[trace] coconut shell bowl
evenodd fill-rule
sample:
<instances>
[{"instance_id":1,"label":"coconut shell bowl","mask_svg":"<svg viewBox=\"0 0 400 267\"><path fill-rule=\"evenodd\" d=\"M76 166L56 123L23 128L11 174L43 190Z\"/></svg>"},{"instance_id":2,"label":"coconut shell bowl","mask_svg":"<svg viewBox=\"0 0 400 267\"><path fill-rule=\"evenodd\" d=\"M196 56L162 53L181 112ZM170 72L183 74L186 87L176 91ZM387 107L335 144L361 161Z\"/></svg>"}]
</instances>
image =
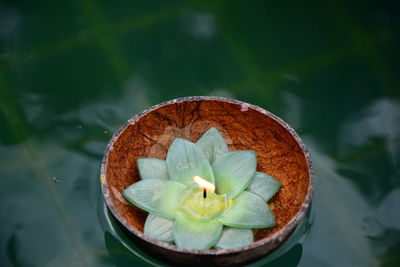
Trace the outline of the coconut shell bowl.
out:
<instances>
[{"instance_id":1,"label":"coconut shell bowl","mask_svg":"<svg viewBox=\"0 0 400 267\"><path fill-rule=\"evenodd\" d=\"M101 168L101 185L104 199L109 209L131 239L153 256L178 265L240 265L261 258L279 246L298 225L305 216L311 202L312 182L312 174L310 157L303 143L295 131L281 119L260 107L231 99L216 97L184 97L156 105L134 116L114 134L106 149ZM211 127L217 128L226 141L230 150L255 150L257 158L257 171L267 173L280 181L282 187L268 203L275 218L276 225L271 228L254 230L254 242L247 246L231 249L215 249L199 250L182 248L171 244L155 240L143 234L147 213L128 203L121 193L130 185L140 180L136 162L140 158L154 158L165 159L169 147L174 139L178 137L195 142Z\"/></svg>"}]
</instances>

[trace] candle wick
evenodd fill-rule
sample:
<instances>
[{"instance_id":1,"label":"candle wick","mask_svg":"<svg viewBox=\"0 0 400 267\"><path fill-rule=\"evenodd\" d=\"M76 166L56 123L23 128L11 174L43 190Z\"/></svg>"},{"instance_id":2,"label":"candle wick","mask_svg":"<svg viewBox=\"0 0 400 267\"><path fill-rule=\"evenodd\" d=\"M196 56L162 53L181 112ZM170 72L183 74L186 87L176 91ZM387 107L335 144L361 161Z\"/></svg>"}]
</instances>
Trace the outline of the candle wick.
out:
<instances>
[{"instance_id":1,"label":"candle wick","mask_svg":"<svg viewBox=\"0 0 400 267\"><path fill-rule=\"evenodd\" d=\"M205 188L203 191L203 198L206 198L207 197L207 193Z\"/></svg>"}]
</instances>

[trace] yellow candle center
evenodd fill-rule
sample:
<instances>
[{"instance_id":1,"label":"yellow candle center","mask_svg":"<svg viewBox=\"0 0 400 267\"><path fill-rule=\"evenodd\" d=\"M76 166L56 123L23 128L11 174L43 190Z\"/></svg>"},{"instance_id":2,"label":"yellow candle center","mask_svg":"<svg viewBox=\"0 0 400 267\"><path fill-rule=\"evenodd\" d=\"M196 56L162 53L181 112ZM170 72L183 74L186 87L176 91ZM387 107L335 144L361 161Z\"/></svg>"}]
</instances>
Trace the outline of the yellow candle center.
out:
<instances>
[{"instance_id":1,"label":"yellow candle center","mask_svg":"<svg viewBox=\"0 0 400 267\"><path fill-rule=\"evenodd\" d=\"M224 211L227 206L227 200L226 195L219 195L215 194L215 185L204 179L198 176L194 176L193 178L197 185L191 188L191 190L183 201L182 210L190 217L195 220L209 220L219 215Z\"/></svg>"}]
</instances>

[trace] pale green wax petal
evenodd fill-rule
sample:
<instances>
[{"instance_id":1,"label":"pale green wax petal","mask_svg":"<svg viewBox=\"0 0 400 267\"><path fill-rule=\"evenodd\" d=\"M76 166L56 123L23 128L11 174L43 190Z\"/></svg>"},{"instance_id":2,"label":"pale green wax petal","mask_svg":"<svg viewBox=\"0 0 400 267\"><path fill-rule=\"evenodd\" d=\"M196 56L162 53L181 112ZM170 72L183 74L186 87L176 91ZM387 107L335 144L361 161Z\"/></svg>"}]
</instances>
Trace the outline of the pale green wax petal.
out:
<instances>
[{"instance_id":1,"label":"pale green wax petal","mask_svg":"<svg viewBox=\"0 0 400 267\"><path fill-rule=\"evenodd\" d=\"M273 215L269 209L267 204L262 198L255 194L247 191L243 191L237 198L233 200L231 207L222 215L217 219L219 221L225 225L233 227L244 228L264 228L271 227L275 226L275 221Z\"/></svg>"},{"instance_id":2,"label":"pale green wax petal","mask_svg":"<svg viewBox=\"0 0 400 267\"><path fill-rule=\"evenodd\" d=\"M157 179L147 179L136 182L123 191L124 197L135 206L152 214L171 219L176 218L176 211L180 204L181 198L186 188L186 186L180 183L174 181Z\"/></svg>"},{"instance_id":3,"label":"pale green wax petal","mask_svg":"<svg viewBox=\"0 0 400 267\"><path fill-rule=\"evenodd\" d=\"M204 151L210 163L214 162L217 159L224 154L228 152L228 147L223 137L218 130L214 127L212 127L205 133L203 135L197 142L196 144Z\"/></svg>"},{"instance_id":4,"label":"pale green wax petal","mask_svg":"<svg viewBox=\"0 0 400 267\"><path fill-rule=\"evenodd\" d=\"M256 155L255 151L249 150L242 150L238 151L234 151L226 153L216 160L212 165L215 177L216 189L217 194L227 194L228 199L232 199L234 198L246 189L251 182L255 175L256 171Z\"/></svg>"},{"instance_id":5,"label":"pale green wax petal","mask_svg":"<svg viewBox=\"0 0 400 267\"><path fill-rule=\"evenodd\" d=\"M174 221L160 217L155 215L149 214L145 222L144 229L144 234L154 239L161 241L168 242L172 242L173 240L173 227Z\"/></svg>"},{"instance_id":6,"label":"pale green wax petal","mask_svg":"<svg viewBox=\"0 0 400 267\"><path fill-rule=\"evenodd\" d=\"M258 172L257 172L253 181L246 190L252 192L260 196L264 201L268 201L279 189L281 187L281 183L276 179L264 173Z\"/></svg>"},{"instance_id":7,"label":"pale green wax petal","mask_svg":"<svg viewBox=\"0 0 400 267\"><path fill-rule=\"evenodd\" d=\"M168 179L168 173L166 161L164 160L159 159L155 158L139 158L136 163L139 173L142 180L149 179Z\"/></svg>"},{"instance_id":8,"label":"pale green wax petal","mask_svg":"<svg viewBox=\"0 0 400 267\"><path fill-rule=\"evenodd\" d=\"M219 239L221 235L222 231L222 225L214 220L206 221L194 221L182 213L178 213L174 225L173 231L175 243L177 246L190 249L196 249L201 250L208 249L215 245Z\"/></svg>"},{"instance_id":9,"label":"pale green wax petal","mask_svg":"<svg viewBox=\"0 0 400 267\"><path fill-rule=\"evenodd\" d=\"M245 229L228 227L224 227L223 230L222 234L219 240L215 246L216 248L223 249L227 249L236 248L248 245L252 243L254 239L252 230L250 229Z\"/></svg>"},{"instance_id":10,"label":"pale green wax petal","mask_svg":"<svg viewBox=\"0 0 400 267\"><path fill-rule=\"evenodd\" d=\"M214 184L214 177L213 172L207 158L202 149L197 146L193 143L184 139L176 138L171 145L168 151L166 160L168 168L169 177L171 181L172 180L185 184L189 184L193 183L193 176L199 176L208 181Z\"/></svg>"}]
</instances>

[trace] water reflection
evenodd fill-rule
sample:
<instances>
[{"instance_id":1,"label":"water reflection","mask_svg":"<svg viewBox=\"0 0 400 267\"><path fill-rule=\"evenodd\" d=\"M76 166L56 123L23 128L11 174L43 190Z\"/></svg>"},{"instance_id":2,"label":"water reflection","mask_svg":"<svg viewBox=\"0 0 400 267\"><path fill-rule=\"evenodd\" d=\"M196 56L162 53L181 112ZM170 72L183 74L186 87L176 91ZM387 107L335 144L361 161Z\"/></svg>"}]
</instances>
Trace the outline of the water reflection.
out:
<instances>
[{"instance_id":1,"label":"water reflection","mask_svg":"<svg viewBox=\"0 0 400 267\"><path fill-rule=\"evenodd\" d=\"M400 256L397 251L400 251L400 200L400 188L397 187L392 190L379 204L374 210L374 217L367 217L363 227L366 235L377 256L381 261L383 266L396 266L400 260Z\"/></svg>"},{"instance_id":2,"label":"water reflection","mask_svg":"<svg viewBox=\"0 0 400 267\"><path fill-rule=\"evenodd\" d=\"M122 89L122 94L115 96L108 96L107 98L100 100L95 103L90 103L83 106L78 110L68 114L65 116L69 119L77 118L81 123L82 127L99 127L102 129L107 131L110 135L125 122L128 118L134 114L138 113L151 105L151 103L148 96L152 94L152 89L140 77L136 76L130 78L125 84Z\"/></svg>"},{"instance_id":3,"label":"water reflection","mask_svg":"<svg viewBox=\"0 0 400 267\"><path fill-rule=\"evenodd\" d=\"M340 154L346 154L358 147L367 145L375 138L381 138L385 140L384 144L390 156L391 163L398 168L399 160L400 114L400 102L389 99L378 99L365 109L351 116L343 125L340 136Z\"/></svg>"},{"instance_id":4,"label":"water reflection","mask_svg":"<svg viewBox=\"0 0 400 267\"><path fill-rule=\"evenodd\" d=\"M186 11L182 16L182 26L186 32L190 34L195 37L200 38L208 39L212 37L216 34L217 27L216 26L216 20L214 15L210 13L190 11Z\"/></svg>"},{"instance_id":5,"label":"water reflection","mask_svg":"<svg viewBox=\"0 0 400 267\"><path fill-rule=\"evenodd\" d=\"M358 190L352 184L337 173L338 164L332 159L318 149L318 146L312 139L305 137L305 143L307 144L313 159L313 164L315 171L315 192L313 202L316 213L314 225L311 230L307 238L308 247L304 247L304 252L307 256L303 262L306 266L316 262L307 262L315 259L326 266L334 265L347 266L353 265L362 266L373 266L377 265L377 261L367 239L361 229L363 215L370 213L370 207L363 197L359 194ZM336 255L341 255L339 259Z\"/></svg>"},{"instance_id":6,"label":"water reflection","mask_svg":"<svg viewBox=\"0 0 400 267\"><path fill-rule=\"evenodd\" d=\"M301 266L368 266L381 265L396 266L400 261L400 167L399 163L400 133L400 104L395 72L398 61L398 9L386 4L378 6L367 1L361 8L357 1L344 1L328 5L302 2L288 9L286 2L255 1L248 5L245 1L226 1L217 5L211 1L165 1L161 4L127 1L122 5L100 1L45 1L41 6L33 1L1 1L0 6L0 174L2 184L0 188L0 249L1 266L111 266L129 264L163 265L126 240L124 235L101 221L108 217L99 190L99 166L105 146L114 131L135 114L156 103L184 95L218 95L234 97L273 109L301 133L306 130L305 142L311 151L315 169L315 186L313 206L302 229L272 254L256 262L254 266L274 265ZM388 24L376 19L383 12Z\"/></svg>"},{"instance_id":7,"label":"water reflection","mask_svg":"<svg viewBox=\"0 0 400 267\"><path fill-rule=\"evenodd\" d=\"M386 196L380 203L377 209L376 210L377 216L381 217L379 218L384 218L385 224L387 227L392 228L399 230L400 230L400 223L399 225L400 219L400 188L396 187L398 188L395 188L388 194Z\"/></svg>"},{"instance_id":8,"label":"water reflection","mask_svg":"<svg viewBox=\"0 0 400 267\"><path fill-rule=\"evenodd\" d=\"M286 91L282 93L285 106L284 112L283 113L283 117L287 123L288 122L294 129L300 129L302 125L303 109L302 104L303 106L303 104L300 98L294 94Z\"/></svg>"},{"instance_id":9,"label":"water reflection","mask_svg":"<svg viewBox=\"0 0 400 267\"><path fill-rule=\"evenodd\" d=\"M21 18L16 9L14 8L10 5L4 2L1 2L0 5L0 40L8 38L16 32L20 23ZM5 56L1 54L0 54L0 56Z\"/></svg>"},{"instance_id":10,"label":"water reflection","mask_svg":"<svg viewBox=\"0 0 400 267\"><path fill-rule=\"evenodd\" d=\"M297 76L293 74L287 73L283 73L281 76L285 79L289 81L295 82L299 83L297 82L301 82L301 79Z\"/></svg>"}]
</instances>

